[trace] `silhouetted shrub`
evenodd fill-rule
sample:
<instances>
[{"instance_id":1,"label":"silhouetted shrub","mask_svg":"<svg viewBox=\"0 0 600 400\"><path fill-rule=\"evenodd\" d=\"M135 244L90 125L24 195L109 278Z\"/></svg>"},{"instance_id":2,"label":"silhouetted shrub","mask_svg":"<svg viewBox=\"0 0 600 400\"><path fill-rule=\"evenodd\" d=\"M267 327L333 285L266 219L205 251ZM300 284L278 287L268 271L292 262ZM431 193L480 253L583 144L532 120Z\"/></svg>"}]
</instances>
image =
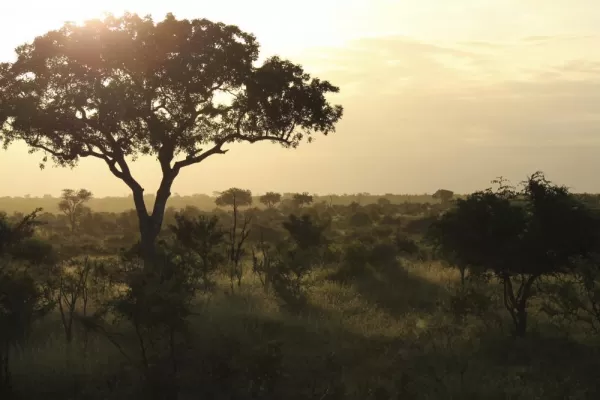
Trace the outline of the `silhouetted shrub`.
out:
<instances>
[{"instance_id":1,"label":"silhouetted shrub","mask_svg":"<svg viewBox=\"0 0 600 400\"><path fill-rule=\"evenodd\" d=\"M354 227L365 227L371 225L373 222L369 214L363 211L358 211L350 217L349 222L350 225Z\"/></svg>"},{"instance_id":2,"label":"silhouetted shrub","mask_svg":"<svg viewBox=\"0 0 600 400\"><path fill-rule=\"evenodd\" d=\"M417 243L406 235L401 232L397 232L395 236L395 243L398 253L404 255L410 256L417 255L420 249Z\"/></svg>"},{"instance_id":3,"label":"silhouetted shrub","mask_svg":"<svg viewBox=\"0 0 600 400\"><path fill-rule=\"evenodd\" d=\"M574 326L579 326L595 335L600 336L600 255L594 254L586 258L580 258L575 261L576 266L572 274L555 276L554 279L546 281L544 285L544 291L546 295L542 309L546 313L561 325Z\"/></svg>"},{"instance_id":4,"label":"silhouetted shrub","mask_svg":"<svg viewBox=\"0 0 600 400\"><path fill-rule=\"evenodd\" d=\"M369 259L369 263L374 266L386 266L395 263L398 252L397 250L397 246L392 243L382 242L374 245L370 250Z\"/></svg>"},{"instance_id":5,"label":"silhouetted shrub","mask_svg":"<svg viewBox=\"0 0 600 400\"><path fill-rule=\"evenodd\" d=\"M544 276L568 273L573 267L573 258L590 254L597 246L599 221L595 215L570 194L566 187L553 185L540 173L535 173L523 183L523 188L519 193L500 179L498 189L473 193L466 198L457 200L455 208L447 212L431 227L430 236L442 255L448 260L459 265L470 266L493 273L502 281L505 306L513 321L516 335L524 336L527 329L527 305L536 292L535 284Z\"/></svg>"},{"instance_id":6,"label":"silhouetted shrub","mask_svg":"<svg viewBox=\"0 0 600 400\"><path fill-rule=\"evenodd\" d=\"M360 242L353 242L347 245L346 245L343 252L342 261L337 271L330 275L330 279L341 281L349 281L364 276L368 271L369 260L371 256L371 248L368 246Z\"/></svg>"}]
</instances>

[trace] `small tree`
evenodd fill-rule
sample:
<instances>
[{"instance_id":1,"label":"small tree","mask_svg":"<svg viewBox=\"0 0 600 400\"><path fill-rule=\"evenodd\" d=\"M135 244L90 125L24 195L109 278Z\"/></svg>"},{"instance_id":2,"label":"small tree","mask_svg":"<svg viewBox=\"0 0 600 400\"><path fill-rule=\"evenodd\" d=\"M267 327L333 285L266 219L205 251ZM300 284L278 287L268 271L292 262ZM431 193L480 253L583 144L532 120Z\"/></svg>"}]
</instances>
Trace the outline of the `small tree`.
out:
<instances>
[{"instance_id":1,"label":"small tree","mask_svg":"<svg viewBox=\"0 0 600 400\"><path fill-rule=\"evenodd\" d=\"M442 204L446 204L450 202L454 196L454 192L444 189L439 189L434 193L432 197L435 199L439 199L442 203Z\"/></svg>"},{"instance_id":2,"label":"small tree","mask_svg":"<svg viewBox=\"0 0 600 400\"><path fill-rule=\"evenodd\" d=\"M44 246L27 246L27 252L22 245L26 240L32 236L37 225L37 215L42 209L38 209L15 224L8 223L5 214L0 214L0 395L10 396L11 386L10 356L12 347L25 337L34 321L44 315L51 310L53 305L50 297L37 280L29 268L19 268L24 263L34 263L38 260L50 259L47 253L52 247Z\"/></svg>"},{"instance_id":3,"label":"small tree","mask_svg":"<svg viewBox=\"0 0 600 400\"><path fill-rule=\"evenodd\" d=\"M595 336L600 337L600 254L594 254L589 257L576 259L576 267L572 275L559 277L545 284L549 294L543 306L543 310L551 316L571 326L575 324L584 324Z\"/></svg>"},{"instance_id":4,"label":"small tree","mask_svg":"<svg viewBox=\"0 0 600 400\"><path fill-rule=\"evenodd\" d=\"M250 233L250 229L251 215L244 215L243 221L240 220L239 211L239 207L250 206L253 200L251 191L237 188L231 188L221 193L216 199L215 202L217 206L231 206L233 211L233 221L232 226L229 232L229 248L228 257L230 265L230 280L232 293L234 289L234 280L237 279L238 287L241 286L241 282L243 275L243 266L241 262L244 254L244 244Z\"/></svg>"},{"instance_id":5,"label":"small tree","mask_svg":"<svg viewBox=\"0 0 600 400\"><path fill-rule=\"evenodd\" d=\"M178 374L182 352L179 351L182 339L187 336L188 318L192 311L191 307L196 295L196 275L192 269L183 267L174 253L161 246L158 253L159 259L148 267L139 267L140 261L135 258L123 260L126 267L124 271L126 290L120 292L116 299L110 302L112 313L123 318L132 325L138 343L139 357L131 357L124 351L125 347L104 330L107 337L139 368L145 379L147 392L144 397L152 399L178 398Z\"/></svg>"},{"instance_id":6,"label":"small tree","mask_svg":"<svg viewBox=\"0 0 600 400\"><path fill-rule=\"evenodd\" d=\"M79 225L81 219L85 212L90 210L85 205L93 196L91 192L85 189L81 189L77 192L71 189L63 189L60 202L58 206L59 210L65 214L69 222L71 233L75 233Z\"/></svg>"},{"instance_id":7,"label":"small tree","mask_svg":"<svg viewBox=\"0 0 600 400\"><path fill-rule=\"evenodd\" d=\"M313 196L311 195L307 192L302 192L304 193L298 193L294 194L292 200L294 204L297 208L300 208L306 205L309 205L313 203Z\"/></svg>"},{"instance_id":8,"label":"small tree","mask_svg":"<svg viewBox=\"0 0 600 400\"><path fill-rule=\"evenodd\" d=\"M59 265L56 301L58 305L59 310L67 344L69 351L73 336L73 324L77 316L77 312L81 311L81 316L86 319L88 307L90 291L90 284L93 272L94 262L87 257L81 259L75 258Z\"/></svg>"},{"instance_id":9,"label":"small tree","mask_svg":"<svg viewBox=\"0 0 600 400\"><path fill-rule=\"evenodd\" d=\"M255 252L253 248L253 270L259 277L266 292L271 287L281 300L294 311L298 311L305 303L306 278L314 268L322 259L322 251L327 243L324 233L328 225L315 223L310 217L305 215L301 219L292 214L282 225L289 234L289 239L281 241L274 246L270 246L261 240Z\"/></svg>"},{"instance_id":10,"label":"small tree","mask_svg":"<svg viewBox=\"0 0 600 400\"><path fill-rule=\"evenodd\" d=\"M288 221L283 222L283 226L290 236L298 248L303 250L316 249L320 248L326 244L326 238L324 233L327 228L327 224L321 224L317 223L309 216L305 215L300 218L294 215L290 215Z\"/></svg>"},{"instance_id":11,"label":"small tree","mask_svg":"<svg viewBox=\"0 0 600 400\"><path fill-rule=\"evenodd\" d=\"M349 221L349 222L352 227L359 228L368 227L366 226L372 225L373 222L370 216L366 212L362 211L358 211L350 216Z\"/></svg>"},{"instance_id":12,"label":"small tree","mask_svg":"<svg viewBox=\"0 0 600 400\"><path fill-rule=\"evenodd\" d=\"M378 198L377 203L380 207L386 207L391 205L391 201L388 198L384 197L380 197L382 198Z\"/></svg>"},{"instance_id":13,"label":"small tree","mask_svg":"<svg viewBox=\"0 0 600 400\"><path fill-rule=\"evenodd\" d=\"M178 244L186 250L190 262L194 262L199 261L200 266L199 275L203 288L211 288L213 285L212 275L217 269L226 259L223 254L223 246L225 243L225 232L220 229L218 217L214 216L209 218L205 216L200 216L193 219L188 219L184 215L178 214L175 216L176 224L169 227L175 235Z\"/></svg>"},{"instance_id":14,"label":"small tree","mask_svg":"<svg viewBox=\"0 0 600 400\"><path fill-rule=\"evenodd\" d=\"M274 208L276 204L280 203L282 197L280 193L271 192L267 192L259 198L259 201L269 209Z\"/></svg>"},{"instance_id":15,"label":"small tree","mask_svg":"<svg viewBox=\"0 0 600 400\"><path fill-rule=\"evenodd\" d=\"M596 243L598 224L594 217L565 187L553 185L540 173L536 173L523 183L523 189L517 192L500 181L500 188L495 191L490 189L472 194L463 200L457 200L456 207L443 215L432 227L430 233L442 256L460 266L467 266L483 271L490 271L502 281L504 304L515 324L515 333L519 336L524 336L527 329L527 305L534 293L534 284L540 277L568 272L572 264L572 258L584 255L593 250Z\"/></svg>"}]
</instances>

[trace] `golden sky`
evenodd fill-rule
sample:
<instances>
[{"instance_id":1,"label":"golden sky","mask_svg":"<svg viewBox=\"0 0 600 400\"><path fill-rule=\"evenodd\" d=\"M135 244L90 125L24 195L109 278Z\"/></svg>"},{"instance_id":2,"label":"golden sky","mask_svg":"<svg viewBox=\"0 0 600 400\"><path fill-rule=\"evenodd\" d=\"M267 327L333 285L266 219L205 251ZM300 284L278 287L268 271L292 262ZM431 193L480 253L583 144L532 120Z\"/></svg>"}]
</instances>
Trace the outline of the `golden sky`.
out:
<instances>
[{"instance_id":1,"label":"golden sky","mask_svg":"<svg viewBox=\"0 0 600 400\"><path fill-rule=\"evenodd\" d=\"M304 65L308 71L341 87L341 93L333 100L347 109L336 133L293 151L269 144L232 145L228 154L185 169L174 184L173 194L208 193L234 186L248 188L257 193L269 190L320 193L417 193L432 192L441 187L464 193L486 187L492 178L501 175L518 182L536 170L543 170L551 180L571 186L576 191L600 192L600 181L593 172L600 171L600 1L592 0L307 0L301 2L284 0L178 0L160 1L138 0L108 0L89 2L70 0L23 0L2 6L0 18L0 60L11 60L15 47L69 20L76 21L101 16L104 10L119 14L126 10L160 19L169 11L181 18L207 18L237 25L259 37L265 55L280 54ZM54 168L38 169L39 154L29 155L23 146L15 146L0 155L0 196L58 194L63 187L87 188L99 196L127 194L127 186L113 177L99 160L85 160L74 170ZM139 160L133 168L148 193L158 186L159 169L153 159Z\"/></svg>"}]
</instances>

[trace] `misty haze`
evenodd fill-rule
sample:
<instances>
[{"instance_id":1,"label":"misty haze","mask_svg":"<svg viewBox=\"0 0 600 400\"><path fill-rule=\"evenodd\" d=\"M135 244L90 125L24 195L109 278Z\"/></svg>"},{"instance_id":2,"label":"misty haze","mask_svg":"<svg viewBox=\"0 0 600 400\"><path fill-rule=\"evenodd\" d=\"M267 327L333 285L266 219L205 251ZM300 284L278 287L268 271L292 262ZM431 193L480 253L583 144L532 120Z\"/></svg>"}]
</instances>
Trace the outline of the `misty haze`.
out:
<instances>
[{"instance_id":1,"label":"misty haze","mask_svg":"<svg viewBox=\"0 0 600 400\"><path fill-rule=\"evenodd\" d=\"M100 2L26 0L0 6L0 156L0 375L0 399L374 399L600 399L600 185L593 174L600 169L600 5L593 1L442 0L401 1L379 0L309 0L299 3L271 0L173 1L107 0Z\"/></svg>"}]
</instances>

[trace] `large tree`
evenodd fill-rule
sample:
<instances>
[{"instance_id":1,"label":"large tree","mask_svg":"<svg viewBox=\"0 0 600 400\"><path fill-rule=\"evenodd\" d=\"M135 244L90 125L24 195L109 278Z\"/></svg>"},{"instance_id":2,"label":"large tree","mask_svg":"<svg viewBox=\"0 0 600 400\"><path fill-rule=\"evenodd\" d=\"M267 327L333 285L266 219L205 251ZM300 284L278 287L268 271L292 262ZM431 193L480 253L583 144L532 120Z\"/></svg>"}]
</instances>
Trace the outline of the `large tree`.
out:
<instances>
[{"instance_id":1,"label":"large tree","mask_svg":"<svg viewBox=\"0 0 600 400\"><path fill-rule=\"evenodd\" d=\"M42 167L49 158L60 166L73 166L86 156L104 161L112 173L131 189L139 221L143 254L148 262L152 258L156 238L161 228L167 200L173 183L182 168L199 163L212 155L227 153L225 146L232 143L267 141L294 148L304 139L311 140L313 133L331 133L342 114L342 106L332 106L326 98L327 93L338 92L338 88L328 82L313 78L300 66L274 56L257 65L259 46L254 36L233 26L202 19L178 20L170 13L161 23L132 13L121 17L109 16L102 20L90 20L81 25L69 23L17 48L17 61L0 64L0 123L5 144L20 140L25 142L31 150L43 152ZM156 156L163 173L151 211L144 202L144 189L131 172L130 162L143 155Z\"/></svg>"}]
</instances>

